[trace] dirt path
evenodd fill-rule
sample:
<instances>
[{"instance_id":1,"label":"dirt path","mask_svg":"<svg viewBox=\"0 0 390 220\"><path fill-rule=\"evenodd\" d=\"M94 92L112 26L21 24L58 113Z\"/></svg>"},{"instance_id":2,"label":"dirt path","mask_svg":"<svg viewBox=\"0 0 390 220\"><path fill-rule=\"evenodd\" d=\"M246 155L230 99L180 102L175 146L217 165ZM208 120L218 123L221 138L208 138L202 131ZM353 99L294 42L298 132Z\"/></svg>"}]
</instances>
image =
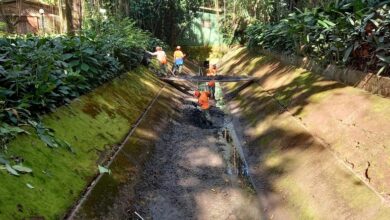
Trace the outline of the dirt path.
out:
<instances>
[{"instance_id":1,"label":"dirt path","mask_svg":"<svg viewBox=\"0 0 390 220\"><path fill-rule=\"evenodd\" d=\"M156 144L154 154L146 165L140 182L135 188L136 193L134 206L129 209L133 219L138 219L136 212L145 219L260 219L261 214L260 207L253 192L231 171L231 149L221 133L225 124L228 120L226 115L220 110L216 108L211 108L213 126L207 128L198 120L200 112L188 100L179 109L179 117L171 121L169 126L161 136L161 140Z\"/></svg>"}]
</instances>

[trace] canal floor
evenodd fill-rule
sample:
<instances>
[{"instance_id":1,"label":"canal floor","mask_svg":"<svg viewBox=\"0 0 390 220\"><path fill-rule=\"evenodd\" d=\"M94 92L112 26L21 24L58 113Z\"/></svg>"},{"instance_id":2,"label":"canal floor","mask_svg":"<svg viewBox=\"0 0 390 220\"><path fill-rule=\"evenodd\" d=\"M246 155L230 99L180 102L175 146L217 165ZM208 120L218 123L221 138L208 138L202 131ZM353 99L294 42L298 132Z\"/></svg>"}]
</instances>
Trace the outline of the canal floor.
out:
<instances>
[{"instance_id":1,"label":"canal floor","mask_svg":"<svg viewBox=\"0 0 390 220\"><path fill-rule=\"evenodd\" d=\"M193 105L194 101L189 96L180 108L180 117L171 120L168 127L156 144L152 158L147 162L140 181L135 188L135 196L133 205L129 210L130 218L136 219L141 217L145 219L261 219L261 210L254 191L240 174L238 155L229 141L226 137L226 126L229 122L229 116L217 107L212 107L210 111L213 125L209 128L203 124L201 119L201 112Z\"/></svg>"}]
</instances>

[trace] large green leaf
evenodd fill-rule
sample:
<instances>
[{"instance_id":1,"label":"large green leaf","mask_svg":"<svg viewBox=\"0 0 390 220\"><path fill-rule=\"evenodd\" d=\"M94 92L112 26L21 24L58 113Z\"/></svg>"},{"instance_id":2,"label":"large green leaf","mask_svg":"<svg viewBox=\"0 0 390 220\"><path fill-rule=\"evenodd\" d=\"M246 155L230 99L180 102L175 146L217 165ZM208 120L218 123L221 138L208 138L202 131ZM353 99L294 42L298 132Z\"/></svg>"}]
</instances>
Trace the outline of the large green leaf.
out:
<instances>
[{"instance_id":1,"label":"large green leaf","mask_svg":"<svg viewBox=\"0 0 390 220\"><path fill-rule=\"evenodd\" d=\"M331 27L336 26L336 24L328 20L323 20L323 22L324 22L330 26L333 26Z\"/></svg>"},{"instance_id":2,"label":"large green leaf","mask_svg":"<svg viewBox=\"0 0 390 220\"><path fill-rule=\"evenodd\" d=\"M326 28L329 28L329 25L323 21L321 20L316 21L322 26Z\"/></svg>"},{"instance_id":3,"label":"large green leaf","mask_svg":"<svg viewBox=\"0 0 390 220\"><path fill-rule=\"evenodd\" d=\"M12 168L17 171L23 173L31 173L32 171L32 169L21 165L20 164L18 165L13 165Z\"/></svg>"},{"instance_id":4,"label":"large green leaf","mask_svg":"<svg viewBox=\"0 0 390 220\"><path fill-rule=\"evenodd\" d=\"M58 147L58 145L55 141L54 138L46 133L38 133L39 138L48 146L54 148Z\"/></svg>"},{"instance_id":5,"label":"large green leaf","mask_svg":"<svg viewBox=\"0 0 390 220\"><path fill-rule=\"evenodd\" d=\"M344 53L343 60L342 60L344 63L347 62L348 59L354 47L352 44L351 46L346 49Z\"/></svg>"},{"instance_id":6,"label":"large green leaf","mask_svg":"<svg viewBox=\"0 0 390 220\"><path fill-rule=\"evenodd\" d=\"M87 72L89 69L89 65L88 65L84 63L82 63L81 68L83 71Z\"/></svg>"},{"instance_id":7,"label":"large green leaf","mask_svg":"<svg viewBox=\"0 0 390 220\"><path fill-rule=\"evenodd\" d=\"M388 64L390 64L390 56L376 55L380 60Z\"/></svg>"},{"instance_id":8,"label":"large green leaf","mask_svg":"<svg viewBox=\"0 0 390 220\"><path fill-rule=\"evenodd\" d=\"M8 164L5 165L7 171L11 174L17 176L19 176L19 173L15 170Z\"/></svg>"},{"instance_id":9,"label":"large green leaf","mask_svg":"<svg viewBox=\"0 0 390 220\"><path fill-rule=\"evenodd\" d=\"M64 59L62 60L67 60L73 57L75 55L71 53L66 53L68 54L63 54L62 58Z\"/></svg>"},{"instance_id":10,"label":"large green leaf","mask_svg":"<svg viewBox=\"0 0 390 220\"><path fill-rule=\"evenodd\" d=\"M383 67L382 65L382 69L381 67L377 73L378 76L385 71L388 67L388 65L384 65Z\"/></svg>"},{"instance_id":11,"label":"large green leaf","mask_svg":"<svg viewBox=\"0 0 390 220\"><path fill-rule=\"evenodd\" d=\"M0 155L0 164L4 165L9 163L8 160L7 161L3 155Z\"/></svg>"}]
</instances>

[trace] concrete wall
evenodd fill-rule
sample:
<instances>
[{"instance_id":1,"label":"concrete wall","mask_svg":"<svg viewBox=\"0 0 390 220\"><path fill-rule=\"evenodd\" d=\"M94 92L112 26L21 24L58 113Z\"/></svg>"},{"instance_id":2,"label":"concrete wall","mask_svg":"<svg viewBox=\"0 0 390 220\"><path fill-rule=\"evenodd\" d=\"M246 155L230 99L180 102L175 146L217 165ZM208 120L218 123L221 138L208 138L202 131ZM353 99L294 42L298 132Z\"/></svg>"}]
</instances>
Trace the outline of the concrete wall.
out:
<instances>
[{"instance_id":1,"label":"concrete wall","mask_svg":"<svg viewBox=\"0 0 390 220\"><path fill-rule=\"evenodd\" d=\"M60 107L53 113L42 116L43 123L47 127L53 129L55 137L67 142L71 145L72 150L64 148L50 148L30 129L31 135L20 135L8 145L8 150L2 153L6 159L16 155L24 160L23 164L33 170L32 175L25 175L18 177L12 176L4 170L0 170L0 219L62 219L66 213L80 197L88 185L98 173L98 165L104 165L118 145L123 141L132 127L164 85L145 68L140 67L113 80L99 87L87 94L74 100L68 105ZM138 151L138 145L129 145L126 150ZM35 189L27 188L26 183L31 184ZM158 108L162 111L170 106L165 106ZM148 123L150 129L158 123L152 124ZM117 178L119 174L115 173L113 177ZM145 138L153 138L149 136Z\"/></svg>"},{"instance_id":2,"label":"concrete wall","mask_svg":"<svg viewBox=\"0 0 390 220\"><path fill-rule=\"evenodd\" d=\"M323 76L291 64L293 59L284 55L284 63L270 55L251 53L245 48L234 48L222 60L221 72L227 74L256 76L258 80L249 87L239 90L239 84L226 86L231 90L237 89L237 96L230 102L233 113L243 125L243 134L247 142L245 150L251 173L258 189L269 218L280 219L389 219L390 215L389 203L390 181L389 169L390 147L390 99L379 96L332 80L328 80ZM309 70L322 71L315 64L311 63Z\"/></svg>"},{"instance_id":3,"label":"concrete wall","mask_svg":"<svg viewBox=\"0 0 390 220\"><path fill-rule=\"evenodd\" d=\"M386 77L378 76L372 73L365 73L361 71L338 67L334 65L330 64L324 68L320 65L314 61L312 61L305 57L300 57L293 55L286 55L279 53L275 53L271 51L265 50L261 50L261 53L268 55L280 60L285 63L306 69L315 73L323 75L327 79L335 80L344 84L363 89L369 92L380 95L386 97L390 97L390 78Z\"/></svg>"}]
</instances>

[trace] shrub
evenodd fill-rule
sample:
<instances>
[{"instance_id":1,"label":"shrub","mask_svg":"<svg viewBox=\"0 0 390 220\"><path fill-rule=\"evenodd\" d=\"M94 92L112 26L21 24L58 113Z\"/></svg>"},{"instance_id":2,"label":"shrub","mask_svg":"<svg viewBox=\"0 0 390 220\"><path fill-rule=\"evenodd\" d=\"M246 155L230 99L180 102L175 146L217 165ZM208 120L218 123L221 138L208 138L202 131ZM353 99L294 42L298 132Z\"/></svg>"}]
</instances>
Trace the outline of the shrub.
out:
<instances>
[{"instance_id":1,"label":"shrub","mask_svg":"<svg viewBox=\"0 0 390 220\"><path fill-rule=\"evenodd\" d=\"M290 14L286 18L275 24L256 23L247 28L248 47L259 47L285 53L292 53L309 57L314 60L324 65L331 63L339 65L346 65L360 70L369 71L375 71L379 74L390 73L390 34L389 30L390 18L390 9L388 5L389 1L379 3L379 2L368 1L364 4L359 1L340 1L342 3L334 3L325 8L306 9L303 11L298 10ZM354 4L359 2L362 4Z\"/></svg>"},{"instance_id":2,"label":"shrub","mask_svg":"<svg viewBox=\"0 0 390 220\"><path fill-rule=\"evenodd\" d=\"M0 38L0 148L5 148L7 142L17 134L25 131L19 126L29 125L34 127L43 141L50 147L66 145L60 140L56 139L52 133L39 122L39 114L54 110L58 106L62 105L121 74L125 69L135 67L141 62L145 48L150 46L151 42L158 42L147 33L135 27L133 21L126 19L121 20L113 19L94 24L79 36L70 37L62 36L41 38L33 36L10 38Z\"/></svg>"}]
</instances>

